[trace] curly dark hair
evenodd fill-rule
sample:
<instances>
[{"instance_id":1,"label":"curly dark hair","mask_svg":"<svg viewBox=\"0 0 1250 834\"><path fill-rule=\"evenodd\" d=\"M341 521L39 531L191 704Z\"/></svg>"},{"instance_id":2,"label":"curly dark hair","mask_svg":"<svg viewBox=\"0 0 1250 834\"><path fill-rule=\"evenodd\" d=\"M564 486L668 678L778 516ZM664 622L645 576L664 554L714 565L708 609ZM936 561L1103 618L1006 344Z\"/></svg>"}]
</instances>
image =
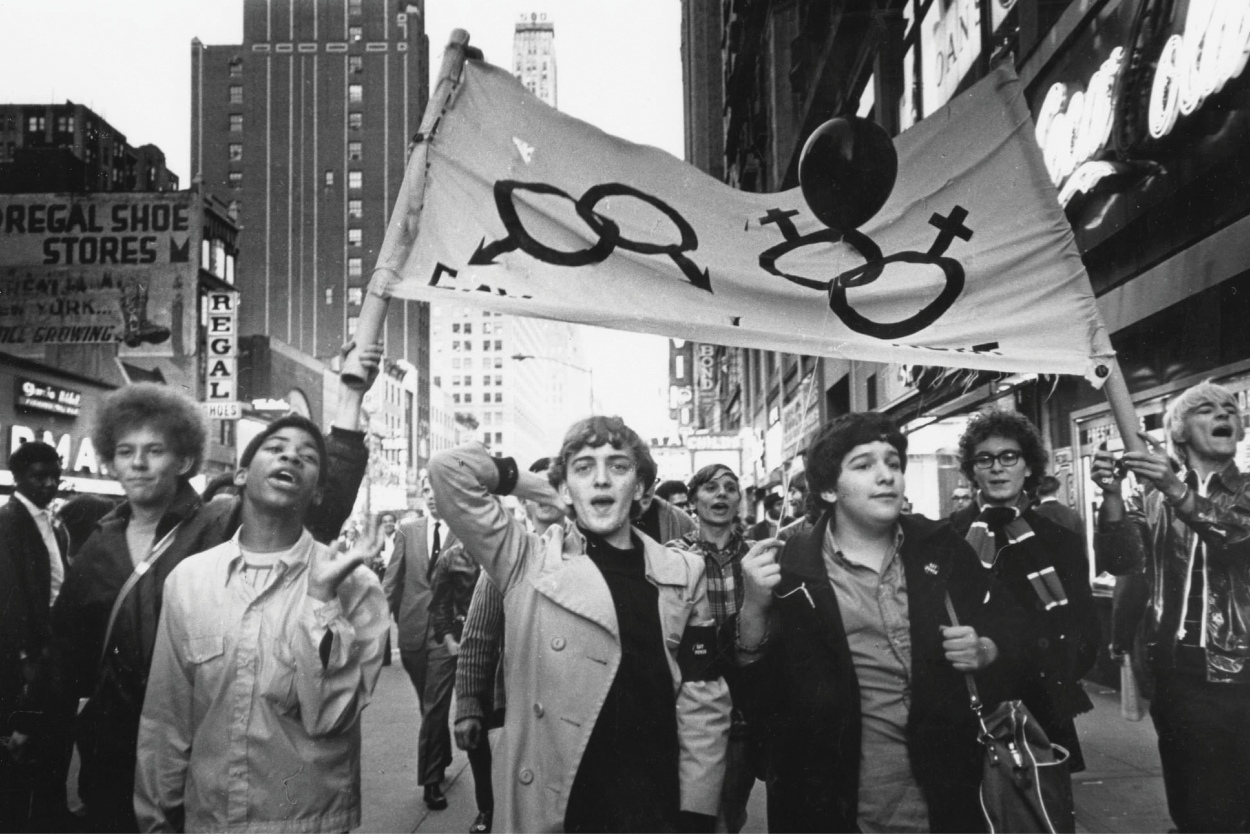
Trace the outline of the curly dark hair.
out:
<instances>
[{"instance_id":1,"label":"curly dark hair","mask_svg":"<svg viewBox=\"0 0 1250 834\"><path fill-rule=\"evenodd\" d=\"M99 410L92 431L92 441L101 460L111 462L115 456L117 443L122 433L143 427L150 428L162 434L176 455L192 461L191 467L182 477L189 478L196 474L204 457L207 435L203 413L199 405L184 393L168 385L141 382L126 385L105 397Z\"/></svg>"},{"instance_id":2,"label":"curly dark hair","mask_svg":"<svg viewBox=\"0 0 1250 834\"><path fill-rule=\"evenodd\" d=\"M808 451L805 469L808 491L807 502L825 510L832 510L832 504L821 497L821 493L834 490L841 473L842 461L849 452L857 446L878 441L886 442L897 450L904 472L907 464L907 438L890 418L877 412L857 412L840 416L825 424L818 433Z\"/></svg>"},{"instance_id":3,"label":"curly dark hair","mask_svg":"<svg viewBox=\"0 0 1250 834\"><path fill-rule=\"evenodd\" d=\"M553 487L563 483L567 476L567 464L573 453L587 446L594 448L607 444L618 450L629 450L634 460L639 483L648 488L655 480L657 468L648 446L636 432L627 426L619 416L594 415L580 420L572 425L566 433L558 455L551 462L548 478Z\"/></svg>"},{"instance_id":4,"label":"curly dark hair","mask_svg":"<svg viewBox=\"0 0 1250 834\"><path fill-rule=\"evenodd\" d=\"M1045 449L1039 432L1030 420L1017 412L994 409L973 415L959 441L960 470L971 483L976 483L972 458L978 445L992 436L1017 441L1021 449L1023 462L1029 467L1031 473L1025 480L1023 489L1031 494L1045 474L1049 456Z\"/></svg>"}]
</instances>

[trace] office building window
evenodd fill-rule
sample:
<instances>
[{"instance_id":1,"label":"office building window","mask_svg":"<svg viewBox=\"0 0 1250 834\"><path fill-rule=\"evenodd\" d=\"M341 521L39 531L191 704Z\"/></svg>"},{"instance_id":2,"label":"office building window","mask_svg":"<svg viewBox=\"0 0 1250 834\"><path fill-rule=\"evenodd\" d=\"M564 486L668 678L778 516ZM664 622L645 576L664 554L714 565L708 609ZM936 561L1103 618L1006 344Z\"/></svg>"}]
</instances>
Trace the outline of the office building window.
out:
<instances>
[{"instance_id":1,"label":"office building window","mask_svg":"<svg viewBox=\"0 0 1250 834\"><path fill-rule=\"evenodd\" d=\"M350 141L348 144L348 159L351 161L360 161L362 158L362 142L358 141Z\"/></svg>"},{"instance_id":2,"label":"office building window","mask_svg":"<svg viewBox=\"0 0 1250 834\"><path fill-rule=\"evenodd\" d=\"M75 118L72 114L67 116L58 116L56 119L56 131L59 133L73 133L75 129Z\"/></svg>"},{"instance_id":3,"label":"office building window","mask_svg":"<svg viewBox=\"0 0 1250 834\"><path fill-rule=\"evenodd\" d=\"M350 189L361 189L363 185L363 171L348 171L348 185Z\"/></svg>"},{"instance_id":4,"label":"office building window","mask_svg":"<svg viewBox=\"0 0 1250 834\"><path fill-rule=\"evenodd\" d=\"M461 400L461 395L457 393L453 395L453 404L460 404Z\"/></svg>"},{"instance_id":5,"label":"office building window","mask_svg":"<svg viewBox=\"0 0 1250 834\"><path fill-rule=\"evenodd\" d=\"M494 350L502 350L502 340L496 340L494 343Z\"/></svg>"},{"instance_id":6,"label":"office building window","mask_svg":"<svg viewBox=\"0 0 1250 834\"><path fill-rule=\"evenodd\" d=\"M355 257L348 259L348 277L360 277L362 274L362 268L363 262L361 258Z\"/></svg>"},{"instance_id":7,"label":"office building window","mask_svg":"<svg viewBox=\"0 0 1250 834\"><path fill-rule=\"evenodd\" d=\"M348 71L352 74L363 74L363 56L355 55L348 58Z\"/></svg>"},{"instance_id":8,"label":"office building window","mask_svg":"<svg viewBox=\"0 0 1250 834\"><path fill-rule=\"evenodd\" d=\"M363 102L363 85L359 84L350 84L348 87L348 97L349 103L353 103L358 104Z\"/></svg>"},{"instance_id":9,"label":"office building window","mask_svg":"<svg viewBox=\"0 0 1250 834\"><path fill-rule=\"evenodd\" d=\"M348 40L352 42L360 42L363 38L363 28L359 26L350 26L348 30Z\"/></svg>"},{"instance_id":10,"label":"office building window","mask_svg":"<svg viewBox=\"0 0 1250 834\"><path fill-rule=\"evenodd\" d=\"M490 445L491 441L491 432L484 432L483 437L483 443L486 445Z\"/></svg>"},{"instance_id":11,"label":"office building window","mask_svg":"<svg viewBox=\"0 0 1250 834\"><path fill-rule=\"evenodd\" d=\"M436 375L433 379L433 383L435 387L441 387L441 377Z\"/></svg>"},{"instance_id":12,"label":"office building window","mask_svg":"<svg viewBox=\"0 0 1250 834\"><path fill-rule=\"evenodd\" d=\"M27 132L44 132L46 129L46 117L42 116L29 116L27 122Z\"/></svg>"},{"instance_id":13,"label":"office building window","mask_svg":"<svg viewBox=\"0 0 1250 834\"><path fill-rule=\"evenodd\" d=\"M363 204L361 199L352 199L348 201L348 217L354 219L361 219L363 216Z\"/></svg>"},{"instance_id":14,"label":"office building window","mask_svg":"<svg viewBox=\"0 0 1250 834\"><path fill-rule=\"evenodd\" d=\"M324 174L324 183L325 187L333 187L335 180L335 175L333 170L327 169Z\"/></svg>"},{"instance_id":15,"label":"office building window","mask_svg":"<svg viewBox=\"0 0 1250 834\"><path fill-rule=\"evenodd\" d=\"M465 322L463 332L466 334L472 334L472 323Z\"/></svg>"},{"instance_id":16,"label":"office building window","mask_svg":"<svg viewBox=\"0 0 1250 834\"><path fill-rule=\"evenodd\" d=\"M459 376L452 376L452 385L456 387L460 386L460 380Z\"/></svg>"},{"instance_id":17,"label":"office building window","mask_svg":"<svg viewBox=\"0 0 1250 834\"><path fill-rule=\"evenodd\" d=\"M472 393L465 393L463 398L464 404L472 404Z\"/></svg>"},{"instance_id":18,"label":"office building window","mask_svg":"<svg viewBox=\"0 0 1250 834\"><path fill-rule=\"evenodd\" d=\"M359 306L363 303L363 287L348 287L348 304Z\"/></svg>"},{"instance_id":19,"label":"office building window","mask_svg":"<svg viewBox=\"0 0 1250 834\"><path fill-rule=\"evenodd\" d=\"M457 340L452 342L452 351L456 351L460 349L460 342Z\"/></svg>"},{"instance_id":20,"label":"office building window","mask_svg":"<svg viewBox=\"0 0 1250 834\"><path fill-rule=\"evenodd\" d=\"M482 384L485 386L491 386L491 377L488 375L484 375L482 378Z\"/></svg>"},{"instance_id":21,"label":"office building window","mask_svg":"<svg viewBox=\"0 0 1250 834\"><path fill-rule=\"evenodd\" d=\"M243 132L243 116L240 114L229 114L229 130L232 132Z\"/></svg>"},{"instance_id":22,"label":"office building window","mask_svg":"<svg viewBox=\"0 0 1250 834\"><path fill-rule=\"evenodd\" d=\"M503 384L502 379L502 375L496 375L495 378L495 385L499 386Z\"/></svg>"},{"instance_id":23,"label":"office building window","mask_svg":"<svg viewBox=\"0 0 1250 834\"><path fill-rule=\"evenodd\" d=\"M243 151L243 145L240 143L230 143L228 147L228 157L230 161L239 161L242 159Z\"/></svg>"},{"instance_id":24,"label":"office building window","mask_svg":"<svg viewBox=\"0 0 1250 834\"><path fill-rule=\"evenodd\" d=\"M502 432L495 432L494 434L495 442L498 443L502 443Z\"/></svg>"},{"instance_id":25,"label":"office building window","mask_svg":"<svg viewBox=\"0 0 1250 834\"><path fill-rule=\"evenodd\" d=\"M348 230L348 244L352 246L358 246L362 245L362 230L358 228L353 228Z\"/></svg>"},{"instance_id":26,"label":"office building window","mask_svg":"<svg viewBox=\"0 0 1250 834\"><path fill-rule=\"evenodd\" d=\"M347 320L347 333L349 337L354 336L358 326L359 316L349 316Z\"/></svg>"},{"instance_id":27,"label":"office building window","mask_svg":"<svg viewBox=\"0 0 1250 834\"><path fill-rule=\"evenodd\" d=\"M231 78L241 78L243 74L243 62L241 58L233 58L229 64L229 74Z\"/></svg>"},{"instance_id":28,"label":"office building window","mask_svg":"<svg viewBox=\"0 0 1250 834\"><path fill-rule=\"evenodd\" d=\"M503 396L502 392L496 392L494 395L494 401L497 403L503 403Z\"/></svg>"},{"instance_id":29,"label":"office building window","mask_svg":"<svg viewBox=\"0 0 1250 834\"><path fill-rule=\"evenodd\" d=\"M229 186L233 189L240 189L242 185L242 172L236 171L232 171L228 173L228 180Z\"/></svg>"},{"instance_id":30,"label":"office building window","mask_svg":"<svg viewBox=\"0 0 1250 834\"><path fill-rule=\"evenodd\" d=\"M491 349L491 342L488 340L482 340L482 350L487 351Z\"/></svg>"},{"instance_id":31,"label":"office building window","mask_svg":"<svg viewBox=\"0 0 1250 834\"><path fill-rule=\"evenodd\" d=\"M348 114L348 126L350 130L357 131L361 130L363 126L363 117L361 112L352 112Z\"/></svg>"},{"instance_id":32,"label":"office building window","mask_svg":"<svg viewBox=\"0 0 1250 834\"><path fill-rule=\"evenodd\" d=\"M229 103L233 105L243 104L243 89L242 85L230 85L229 90Z\"/></svg>"},{"instance_id":33,"label":"office building window","mask_svg":"<svg viewBox=\"0 0 1250 834\"><path fill-rule=\"evenodd\" d=\"M502 368L502 357L495 357L493 367L499 369L497 368Z\"/></svg>"},{"instance_id":34,"label":"office building window","mask_svg":"<svg viewBox=\"0 0 1250 834\"><path fill-rule=\"evenodd\" d=\"M461 333L461 323L452 323L452 333Z\"/></svg>"},{"instance_id":35,"label":"office building window","mask_svg":"<svg viewBox=\"0 0 1250 834\"><path fill-rule=\"evenodd\" d=\"M333 305L334 291L333 287L327 287L325 291L325 304L328 306Z\"/></svg>"}]
</instances>

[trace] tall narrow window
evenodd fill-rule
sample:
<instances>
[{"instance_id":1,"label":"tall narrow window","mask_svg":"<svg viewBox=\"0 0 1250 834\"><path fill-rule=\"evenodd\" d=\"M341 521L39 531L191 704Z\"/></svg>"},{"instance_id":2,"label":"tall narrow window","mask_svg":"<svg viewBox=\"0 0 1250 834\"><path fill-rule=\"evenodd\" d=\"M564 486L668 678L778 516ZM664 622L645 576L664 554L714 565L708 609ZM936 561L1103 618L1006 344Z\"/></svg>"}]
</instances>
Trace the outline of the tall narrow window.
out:
<instances>
[{"instance_id":1,"label":"tall narrow window","mask_svg":"<svg viewBox=\"0 0 1250 834\"><path fill-rule=\"evenodd\" d=\"M362 158L362 141L350 141L348 144L348 159L351 161L360 161Z\"/></svg>"},{"instance_id":2,"label":"tall narrow window","mask_svg":"<svg viewBox=\"0 0 1250 834\"><path fill-rule=\"evenodd\" d=\"M362 200L358 199L352 199L348 201L348 214L349 218L360 219L363 217L363 213Z\"/></svg>"},{"instance_id":3,"label":"tall narrow window","mask_svg":"<svg viewBox=\"0 0 1250 834\"><path fill-rule=\"evenodd\" d=\"M363 171L348 171L348 185L350 189L360 189L363 185Z\"/></svg>"},{"instance_id":4,"label":"tall narrow window","mask_svg":"<svg viewBox=\"0 0 1250 834\"><path fill-rule=\"evenodd\" d=\"M363 56L355 55L348 58L348 71L352 74L362 74L364 69L363 64Z\"/></svg>"},{"instance_id":5,"label":"tall narrow window","mask_svg":"<svg viewBox=\"0 0 1250 834\"><path fill-rule=\"evenodd\" d=\"M335 172L328 168L324 173L324 183L325 187L332 187L335 182Z\"/></svg>"},{"instance_id":6,"label":"tall narrow window","mask_svg":"<svg viewBox=\"0 0 1250 834\"><path fill-rule=\"evenodd\" d=\"M232 132L243 132L243 118L242 114L229 114L229 130Z\"/></svg>"},{"instance_id":7,"label":"tall narrow window","mask_svg":"<svg viewBox=\"0 0 1250 834\"><path fill-rule=\"evenodd\" d=\"M241 78L243 74L243 62L241 58L233 58L229 64L229 74L231 78Z\"/></svg>"},{"instance_id":8,"label":"tall narrow window","mask_svg":"<svg viewBox=\"0 0 1250 834\"><path fill-rule=\"evenodd\" d=\"M363 28L359 26L350 26L348 30L348 40L352 42L360 42L363 38Z\"/></svg>"},{"instance_id":9,"label":"tall narrow window","mask_svg":"<svg viewBox=\"0 0 1250 834\"><path fill-rule=\"evenodd\" d=\"M233 189L240 189L242 185L242 172L236 171L232 171L228 173L228 180L229 186Z\"/></svg>"},{"instance_id":10,"label":"tall narrow window","mask_svg":"<svg viewBox=\"0 0 1250 834\"><path fill-rule=\"evenodd\" d=\"M350 84L348 87L348 102L357 104L363 102L363 85L359 84Z\"/></svg>"},{"instance_id":11,"label":"tall narrow window","mask_svg":"<svg viewBox=\"0 0 1250 834\"><path fill-rule=\"evenodd\" d=\"M362 230L358 228L348 229L348 243L352 246L360 246L362 243Z\"/></svg>"},{"instance_id":12,"label":"tall narrow window","mask_svg":"<svg viewBox=\"0 0 1250 834\"><path fill-rule=\"evenodd\" d=\"M240 143L231 143L228 147L228 157L230 161L239 161L242 159L243 151L243 145Z\"/></svg>"},{"instance_id":13,"label":"tall narrow window","mask_svg":"<svg viewBox=\"0 0 1250 834\"><path fill-rule=\"evenodd\" d=\"M361 130L363 126L363 117L361 112L350 112L348 115L348 126L350 130L357 131Z\"/></svg>"},{"instance_id":14,"label":"tall narrow window","mask_svg":"<svg viewBox=\"0 0 1250 834\"><path fill-rule=\"evenodd\" d=\"M348 277L359 277L362 275L363 259L358 257L348 258Z\"/></svg>"},{"instance_id":15,"label":"tall narrow window","mask_svg":"<svg viewBox=\"0 0 1250 834\"><path fill-rule=\"evenodd\" d=\"M243 87L240 85L230 85L229 90L229 103L236 105L243 103Z\"/></svg>"}]
</instances>

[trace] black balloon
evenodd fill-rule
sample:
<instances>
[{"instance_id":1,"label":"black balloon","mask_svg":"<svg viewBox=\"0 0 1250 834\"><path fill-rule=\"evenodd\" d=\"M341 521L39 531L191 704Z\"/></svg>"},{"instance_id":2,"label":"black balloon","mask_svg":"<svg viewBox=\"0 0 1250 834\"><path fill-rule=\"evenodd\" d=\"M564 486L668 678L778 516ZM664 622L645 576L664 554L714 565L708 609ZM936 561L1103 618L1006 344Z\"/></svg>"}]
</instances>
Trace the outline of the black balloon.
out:
<instances>
[{"instance_id":1,"label":"black balloon","mask_svg":"<svg viewBox=\"0 0 1250 834\"><path fill-rule=\"evenodd\" d=\"M887 201L896 180L898 165L897 154L890 137L881 126L870 120L852 116L835 118L824 123L811 134L804 146L799 161L799 180L802 193L811 211L830 228L854 229L871 219Z\"/></svg>"}]
</instances>

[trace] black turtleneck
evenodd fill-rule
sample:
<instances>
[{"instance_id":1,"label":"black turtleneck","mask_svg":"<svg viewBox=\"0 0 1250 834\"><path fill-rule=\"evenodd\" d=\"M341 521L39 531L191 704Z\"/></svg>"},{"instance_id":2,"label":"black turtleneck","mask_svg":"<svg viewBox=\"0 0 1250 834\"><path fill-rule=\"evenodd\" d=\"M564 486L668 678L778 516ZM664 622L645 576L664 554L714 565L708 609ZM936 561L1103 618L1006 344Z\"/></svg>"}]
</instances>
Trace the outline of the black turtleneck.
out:
<instances>
[{"instance_id":1,"label":"black turtleneck","mask_svg":"<svg viewBox=\"0 0 1250 834\"><path fill-rule=\"evenodd\" d=\"M631 535L630 549L622 550L583 530L587 540L587 554L601 572L613 599L623 657L597 719L574 781L565 818L565 830L571 832L677 831L680 810L679 753L673 680L667 661L658 607L658 589L646 578L644 550L640 538Z\"/></svg>"}]
</instances>

